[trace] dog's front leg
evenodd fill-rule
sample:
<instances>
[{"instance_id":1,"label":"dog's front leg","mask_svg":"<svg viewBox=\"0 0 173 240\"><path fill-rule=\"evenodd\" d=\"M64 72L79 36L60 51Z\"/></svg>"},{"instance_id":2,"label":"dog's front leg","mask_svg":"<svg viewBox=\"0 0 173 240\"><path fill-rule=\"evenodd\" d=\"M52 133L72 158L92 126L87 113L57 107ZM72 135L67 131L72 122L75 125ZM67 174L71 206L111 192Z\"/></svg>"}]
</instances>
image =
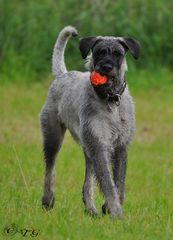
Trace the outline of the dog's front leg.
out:
<instances>
[{"instance_id":1,"label":"dog's front leg","mask_svg":"<svg viewBox=\"0 0 173 240\"><path fill-rule=\"evenodd\" d=\"M122 217L122 210L117 190L112 177L111 172L109 168L109 159L111 151L111 129L109 128L109 124L105 121L100 121L101 118L95 114L93 121L86 121L88 115L80 121L82 122L81 127L81 142L84 149L87 155L91 161L94 168L94 172L97 180L99 184L100 188L104 195L107 206L109 212L112 217ZM86 111L89 113L92 111Z\"/></svg>"},{"instance_id":2,"label":"dog's front leg","mask_svg":"<svg viewBox=\"0 0 173 240\"><path fill-rule=\"evenodd\" d=\"M102 192L104 193L106 202L107 204L108 211L112 217L121 217L122 215L122 211L121 206L119 201L119 197L114 183L112 179L110 171L108 165L108 160L105 151L102 151L100 148L100 152L99 150L97 155L98 156L93 159L96 176L100 186Z\"/></svg>"},{"instance_id":3,"label":"dog's front leg","mask_svg":"<svg viewBox=\"0 0 173 240\"><path fill-rule=\"evenodd\" d=\"M98 214L98 212L95 206L94 199L94 168L92 161L87 155L84 150L84 152L86 165L85 178L83 188L83 192L82 190L83 196L83 201L85 206L86 212L90 214L92 216L97 216Z\"/></svg>"},{"instance_id":4,"label":"dog's front leg","mask_svg":"<svg viewBox=\"0 0 173 240\"><path fill-rule=\"evenodd\" d=\"M108 164L108 156L109 156L108 152L104 149L103 145L98 142L97 143L97 147L92 144L92 148L87 149L87 154L92 160L96 177L98 181L100 188L103 193L104 194L107 205L108 211L112 217L121 217L122 215L122 210L121 205L119 201L119 197L113 180L111 176L111 175Z\"/></svg>"},{"instance_id":5,"label":"dog's front leg","mask_svg":"<svg viewBox=\"0 0 173 240\"><path fill-rule=\"evenodd\" d=\"M127 157L127 148L126 146L122 146L117 148L116 148L113 155L112 160L112 164L113 174L114 182L118 190L120 201L120 202L122 205L125 197L125 177L126 173Z\"/></svg>"},{"instance_id":6,"label":"dog's front leg","mask_svg":"<svg viewBox=\"0 0 173 240\"><path fill-rule=\"evenodd\" d=\"M119 197L120 202L122 206L125 196L125 177L126 173L127 157L127 147L125 146L120 146L122 147L117 147L114 151L112 155L111 161L112 167L114 184L115 184ZM102 207L102 211L105 215L106 214L107 208L107 203L105 202Z\"/></svg>"}]
</instances>

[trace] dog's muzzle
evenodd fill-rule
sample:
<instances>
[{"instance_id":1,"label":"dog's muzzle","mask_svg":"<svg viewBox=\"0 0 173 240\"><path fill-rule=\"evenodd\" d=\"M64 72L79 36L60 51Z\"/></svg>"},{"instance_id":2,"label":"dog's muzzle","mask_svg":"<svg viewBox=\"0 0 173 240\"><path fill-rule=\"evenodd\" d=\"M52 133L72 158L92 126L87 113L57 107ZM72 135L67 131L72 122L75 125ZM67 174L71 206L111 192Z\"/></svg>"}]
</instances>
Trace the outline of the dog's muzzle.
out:
<instances>
[{"instance_id":1,"label":"dog's muzzle","mask_svg":"<svg viewBox=\"0 0 173 240\"><path fill-rule=\"evenodd\" d=\"M112 76L116 74L115 68L112 62L108 61L104 62L103 61L101 62L95 66L95 70L101 74L102 75Z\"/></svg>"}]
</instances>

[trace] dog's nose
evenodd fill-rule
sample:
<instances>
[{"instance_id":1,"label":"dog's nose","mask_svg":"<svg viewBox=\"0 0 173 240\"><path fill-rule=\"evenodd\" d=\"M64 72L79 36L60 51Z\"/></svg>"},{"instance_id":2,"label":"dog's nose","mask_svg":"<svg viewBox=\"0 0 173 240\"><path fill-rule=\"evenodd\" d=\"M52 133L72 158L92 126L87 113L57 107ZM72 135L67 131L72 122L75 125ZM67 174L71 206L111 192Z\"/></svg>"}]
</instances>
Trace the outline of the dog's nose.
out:
<instances>
[{"instance_id":1,"label":"dog's nose","mask_svg":"<svg viewBox=\"0 0 173 240\"><path fill-rule=\"evenodd\" d=\"M106 63L102 65L102 69L106 72L110 72L113 68L112 64L108 63Z\"/></svg>"}]
</instances>

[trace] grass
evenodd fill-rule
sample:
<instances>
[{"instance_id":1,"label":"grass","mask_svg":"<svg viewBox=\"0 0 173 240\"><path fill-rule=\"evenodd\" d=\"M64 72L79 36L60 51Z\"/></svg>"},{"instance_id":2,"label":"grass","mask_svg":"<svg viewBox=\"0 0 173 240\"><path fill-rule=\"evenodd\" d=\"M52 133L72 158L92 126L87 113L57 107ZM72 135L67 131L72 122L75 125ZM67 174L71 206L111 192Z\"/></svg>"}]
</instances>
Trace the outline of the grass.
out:
<instances>
[{"instance_id":1,"label":"grass","mask_svg":"<svg viewBox=\"0 0 173 240\"><path fill-rule=\"evenodd\" d=\"M107 216L96 219L92 219L84 213L81 197L81 192L84 176L84 162L81 149L74 142L68 132L65 138L57 163L56 192L56 201L54 209L49 212L44 212L41 207L40 200L42 193L43 173L44 173L41 148L41 140L38 117L41 107L45 100L50 79L43 83L28 84L4 84L0 86L0 94L1 98L0 105L0 157L1 161L0 176L0 200L1 204L0 213L0 239L24 239L19 232L9 238L2 233L6 224L16 223L19 229L27 228L40 229L40 234L35 238L43 240L48 239L90 240L101 239L138 240L147 239L166 240L173 239L173 206L172 202L173 196L173 125L172 121L173 115L172 100L173 84L172 73L166 70L161 70L155 73L143 71L137 74L132 72L129 77L129 84L136 103L137 131L129 152L129 160L126 183L127 187L126 198L124 209L125 216L123 220L112 220ZM96 196L96 203L99 209L103 201L97 189Z\"/></svg>"}]
</instances>

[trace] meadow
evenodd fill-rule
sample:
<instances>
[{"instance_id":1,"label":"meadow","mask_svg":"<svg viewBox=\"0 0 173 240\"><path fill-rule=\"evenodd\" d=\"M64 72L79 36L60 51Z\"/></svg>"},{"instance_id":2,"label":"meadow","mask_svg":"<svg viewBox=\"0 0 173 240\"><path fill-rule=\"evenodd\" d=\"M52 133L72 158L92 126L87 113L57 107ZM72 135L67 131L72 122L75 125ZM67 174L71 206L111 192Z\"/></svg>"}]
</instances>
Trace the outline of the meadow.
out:
<instances>
[{"instance_id":1,"label":"meadow","mask_svg":"<svg viewBox=\"0 0 173 240\"><path fill-rule=\"evenodd\" d=\"M19 239L62 240L110 240L114 239L123 240L173 240L173 234L173 95L173 74L172 70L173 62L173 27L173 0L144 1L138 0L106 0L84 1L68 0L64 1L48 0L12 0L14 1L0 0L0 159L1 163L0 172L0 239ZM60 152L56 166L57 171L55 196L56 200L54 209L48 212L44 211L41 206L44 167L39 120L39 114L47 95L48 88L53 79L50 75L52 51L58 33L65 25L73 25L79 30L79 37L69 40L66 51L66 61L68 69L82 70L84 63L81 58L78 46L80 37L101 35L122 36L129 36L138 39L141 44L141 57L137 62L128 54L128 61L129 71L127 75L128 83L136 105L136 123L137 127L135 137L129 149L129 155L126 185L126 199L124 203L124 218L120 220L112 220L108 215L94 219L85 214L81 194L85 171L84 160L81 148L75 143L67 131L63 146ZM96 185L96 203L99 211L104 200ZM13 225L14 229L7 227L11 224L15 224L17 228Z\"/></svg>"},{"instance_id":2,"label":"meadow","mask_svg":"<svg viewBox=\"0 0 173 240\"><path fill-rule=\"evenodd\" d=\"M0 156L1 161L0 174L0 199L1 203L0 214L0 239L25 239L20 232L10 237L10 232L4 232L5 226L13 223L18 225L18 229L31 229L40 230L38 235L35 239L83 240L87 239L94 240L116 239L137 240L173 240L173 163L173 110L172 103L173 81L172 71L164 69L159 69L154 71L139 70L138 72L129 70L128 77L129 86L135 101L136 109L137 128L134 140L130 147L127 173L126 190L126 199L124 205L124 218L120 220L111 220L108 215L94 219L84 213L81 192L84 176L84 159L81 149L73 140L68 131L56 165L57 172L56 181L55 206L53 210L46 212L41 208L41 202L44 168L42 156L41 139L39 124L39 113L47 95L48 88L53 78L49 77L43 81L34 83L5 83L0 85ZM104 200L96 186L96 203L99 210ZM27 239L34 238L27 234Z\"/></svg>"}]
</instances>

